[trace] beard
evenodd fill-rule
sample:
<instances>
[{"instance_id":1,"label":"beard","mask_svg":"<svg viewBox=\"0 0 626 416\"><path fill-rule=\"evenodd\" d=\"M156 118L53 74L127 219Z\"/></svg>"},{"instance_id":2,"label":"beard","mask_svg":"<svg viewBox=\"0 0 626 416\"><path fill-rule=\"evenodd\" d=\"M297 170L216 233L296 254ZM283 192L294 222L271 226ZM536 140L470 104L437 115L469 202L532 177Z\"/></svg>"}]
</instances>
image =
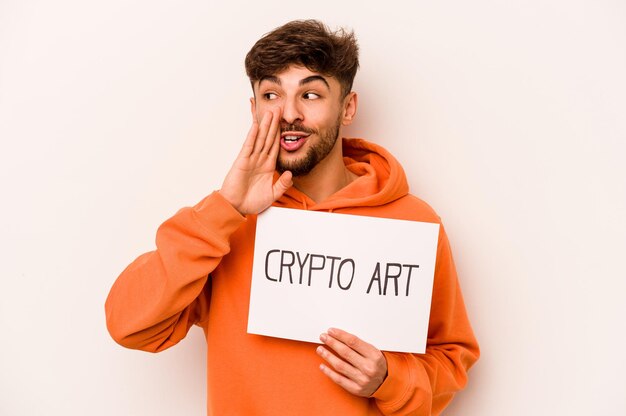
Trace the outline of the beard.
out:
<instances>
[{"instance_id":1,"label":"beard","mask_svg":"<svg viewBox=\"0 0 626 416\"><path fill-rule=\"evenodd\" d=\"M327 157L335 145L339 135L339 131L341 123L341 117L339 117L335 124L322 131L308 128L298 123L295 124L281 125L281 132L286 131L300 131L309 134L316 134L319 138L319 142L310 146L304 156L295 160L285 160L279 155L276 164L276 168L281 174L286 171L290 171L294 177L307 175L317 164Z\"/></svg>"}]
</instances>

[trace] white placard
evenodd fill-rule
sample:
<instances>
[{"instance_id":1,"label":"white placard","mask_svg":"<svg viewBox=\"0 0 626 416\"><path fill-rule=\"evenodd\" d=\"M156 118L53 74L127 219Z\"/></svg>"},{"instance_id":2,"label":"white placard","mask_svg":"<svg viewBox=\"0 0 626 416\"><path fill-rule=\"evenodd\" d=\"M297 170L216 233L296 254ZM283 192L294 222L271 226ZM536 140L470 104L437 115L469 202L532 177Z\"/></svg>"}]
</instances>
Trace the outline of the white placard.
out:
<instances>
[{"instance_id":1,"label":"white placard","mask_svg":"<svg viewBox=\"0 0 626 416\"><path fill-rule=\"evenodd\" d=\"M258 216L248 324L248 333L319 343L319 335L331 327L339 328L354 334L381 350L421 353L425 352L438 239L439 224L272 207Z\"/></svg>"}]
</instances>

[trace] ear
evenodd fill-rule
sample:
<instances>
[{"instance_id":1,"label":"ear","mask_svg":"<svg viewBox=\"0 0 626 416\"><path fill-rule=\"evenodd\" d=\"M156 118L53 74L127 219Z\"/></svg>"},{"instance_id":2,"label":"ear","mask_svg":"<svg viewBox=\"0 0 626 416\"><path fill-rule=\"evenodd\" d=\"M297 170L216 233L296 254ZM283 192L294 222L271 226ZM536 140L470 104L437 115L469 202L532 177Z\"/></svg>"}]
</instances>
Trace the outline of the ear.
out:
<instances>
[{"instance_id":1,"label":"ear","mask_svg":"<svg viewBox=\"0 0 626 416\"><path fill-rule=\"evenodd\" d=\"M251 108L251 113L253 120L256 120L256 101L254 97L252 97L250 98Z\"/></svg>"},{"instance_id":2,"label":"ear","mask_svg":"<svg viewBox=\"0 0 626 416\"><path fill-rule=\"evenodd\" d=\"M356 92L352 91L344 98L343 103L343 110L342 125L346 126L351 124L355 118L358 105L358 97Z\"/></svg>"}]
</instances>

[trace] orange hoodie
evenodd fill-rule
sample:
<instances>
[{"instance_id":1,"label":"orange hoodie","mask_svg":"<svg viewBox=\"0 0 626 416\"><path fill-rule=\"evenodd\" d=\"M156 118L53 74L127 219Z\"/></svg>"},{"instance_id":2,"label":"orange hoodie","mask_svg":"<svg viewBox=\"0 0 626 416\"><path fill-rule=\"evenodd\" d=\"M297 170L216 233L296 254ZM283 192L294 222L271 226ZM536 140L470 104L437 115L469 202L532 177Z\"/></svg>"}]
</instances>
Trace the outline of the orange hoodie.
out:
<instances>
[{"instance_id":1,"label":"orange hoodie","mask_svg":"<svg viewBox=\"0 0 626 416\"><path fill-rule=\"evenodd\" d=\"M178 343L195 323L203 328L207 341L208 415L437 415L466 383L468 369L478 359L479 350L467 317L448 241L444 229L440 229L426 354L384 352L388 366L388 377L371 398L356 397L336 385L318 369L322 359L315 353L317 344L247 334L247 324L256 216L243 217L215 191L194 207L182 209L159 227L156 237L157 250L143 254L124 270L112 287L105 306L109 332L118 343L129 348L158 352ZM383 148L360 139L343 139L344 160L348 168L360 177L346 187L318 204L293 187L273 205L292 208L440 223L440 219L428 205L408 193L406 177L399 163Z\"/></svg>"}]
</instances>

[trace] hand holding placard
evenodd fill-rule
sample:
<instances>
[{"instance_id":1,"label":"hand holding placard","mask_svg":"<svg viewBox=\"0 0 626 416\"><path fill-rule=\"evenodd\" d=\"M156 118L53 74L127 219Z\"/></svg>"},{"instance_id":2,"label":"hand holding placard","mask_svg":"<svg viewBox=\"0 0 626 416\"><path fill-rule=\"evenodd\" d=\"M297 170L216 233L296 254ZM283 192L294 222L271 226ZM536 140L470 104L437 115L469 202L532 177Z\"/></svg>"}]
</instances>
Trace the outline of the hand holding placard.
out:
<instances>
[{"instance_id":1,"label":"hand holding placard","mask_svg":"<svg viewBox=\"0 0 626 416\"><path fill-rule=\"evenodd\" d=\"M336 356L323 346L319 346L316 351L332 368L324 364L320 365L321 371L337 384L356 396L369 397L378 389L385 379L387 374L387 365L386 360L382 352L372 345L365 342L354 335L338 329L332 328L320 336L320 340L337 354Z\"/></svg>"}]
</instances>

